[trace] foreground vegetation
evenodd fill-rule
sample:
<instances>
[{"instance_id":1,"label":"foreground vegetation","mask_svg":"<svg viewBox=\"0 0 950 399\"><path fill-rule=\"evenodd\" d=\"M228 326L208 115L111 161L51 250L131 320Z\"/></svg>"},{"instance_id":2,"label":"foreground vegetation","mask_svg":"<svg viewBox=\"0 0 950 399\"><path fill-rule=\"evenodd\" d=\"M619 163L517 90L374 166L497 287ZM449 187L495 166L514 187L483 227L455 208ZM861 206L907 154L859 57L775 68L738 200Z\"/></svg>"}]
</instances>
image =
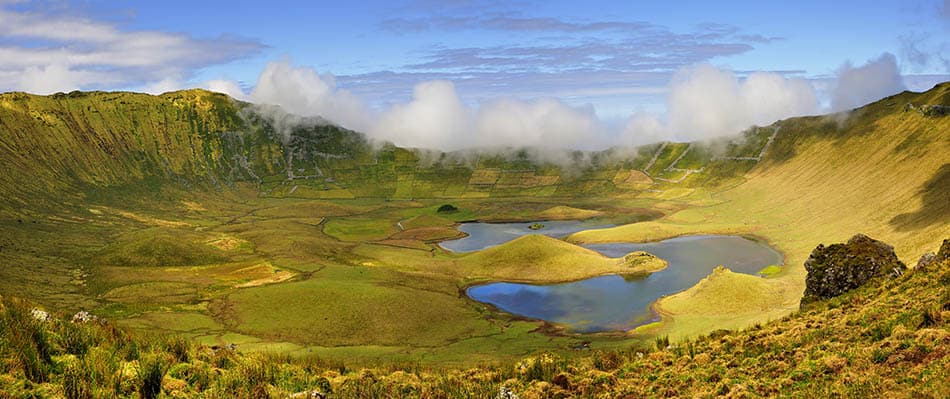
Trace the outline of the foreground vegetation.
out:
<instances>
[{"instance_id":1,"label":"foreground vegetation","mask_svg":"<svg viewBox=\"0 0 950 399\"><path fill-rule=\"evenodd\" d=\"M942 398L950 392L950 262L946 259L895 277L881 277L839 297L813 303L780 320L733 332L724 330L674 343L660 337L648 346L633 347L620 351L585 352L567 359L552 352L529 357L513 363L445 370L413 365L351 369L344 364L323 361L316 357L292 358L286 356L236 352L229 348L201 346L179 337L142 337L100 320L78 322L37 312L26 302L5 297L0 303L0 389L6 397L54 396L72 398L107 397L198 397L217 398L312 397L355 398L386 397L491 397L506 392L522 398L563 397L616 397L697 396L766 397L775 396L812 397L875 397L886 391L888 397Z\"/></svg>"}]
</instances>

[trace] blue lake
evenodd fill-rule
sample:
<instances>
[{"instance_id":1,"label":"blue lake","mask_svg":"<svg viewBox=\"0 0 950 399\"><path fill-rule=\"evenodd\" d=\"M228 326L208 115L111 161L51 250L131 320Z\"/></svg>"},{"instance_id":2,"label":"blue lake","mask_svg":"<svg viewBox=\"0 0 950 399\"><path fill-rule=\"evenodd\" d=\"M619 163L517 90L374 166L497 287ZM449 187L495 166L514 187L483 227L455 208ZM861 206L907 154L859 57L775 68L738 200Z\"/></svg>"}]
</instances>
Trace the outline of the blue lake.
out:
<instances>
[{"instance_id":1,"label":"blue lake","mask_svg":"<svg viewBox=\"0 0 950 399\"><path fill-rule=\"evenodd\" d=\"M456 252L471 252L502 244L524 235L533 234L541 234L557 238L562 238L579 231L609 227L614 225L593 222L579 221L543 221L544 228L532 231L529 227L535 222L511 223L463 223L458 229L469 235L458 240L445 241L440 244L443 248Z\"/></svg>"},{"instance_id":2,"label":"blue lake","mask_svg":"<svg viewBox=\"0 0 950 399\"><path fill-rule=\"evenodd\" d=\"M492 283L470 287L466 293L475 300L493 305L503 311L533 319L539 319L564 325L574 332L594 332L627 330L655 320L649 306L660 297L682 291L692 286L705 277L718 265L723 265L735 272L754 274L766 266L782 264L783 256L767 245L741 237L730 236L702 235L682 237L651 243L598 244L584 246L610 257L620 257L632 251L647 251L667 261L670 265L662 271L636 278L614 275L597 277L575 282L549 285L538 285L514 283ZM445 248L462 248L466 251L476 250L508 241L499 241L498 232L506 229L499 227L485 228L483 223L472 223L461 226L470 236L458 241L469 240L462 246L453 246L452 242L442 243ZM567 225L563 227L579 227L574 225ZM484 238L480 233L486 231Z\"/></svg>"}]
</instances>

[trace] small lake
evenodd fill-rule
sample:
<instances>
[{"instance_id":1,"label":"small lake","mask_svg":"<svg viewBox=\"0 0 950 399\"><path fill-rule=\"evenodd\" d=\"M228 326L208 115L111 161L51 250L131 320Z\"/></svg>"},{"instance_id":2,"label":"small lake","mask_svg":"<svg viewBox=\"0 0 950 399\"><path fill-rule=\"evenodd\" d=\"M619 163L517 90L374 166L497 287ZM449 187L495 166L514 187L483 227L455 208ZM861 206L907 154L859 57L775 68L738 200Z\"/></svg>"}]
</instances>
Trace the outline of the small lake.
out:
<instances>
[{"instance_id":1,"label":"small lake","mask_svg":"<svg viewBox=\"0 0 950 399\"><path fill-rule=\"evenodd\" d=\"M539 319L564 325L574 332L595 332L628 330L656 319L649 306L662 296L682 291L694 285L709 274L718 265L723 265L735 272L754 274L766 266L783 263L783 256L769 246L742 237L730 236L702 235L682 237L651 243L598 244L584 246L610 257L620 257L632 251L646 251L666 260L670 264L666 269L641 278L626 278L616 275L597 277L575 282L550 285L539 285L512 283L493 283L470 287L466 293L475 300L493 305L503 311L533 319ZM480 249L470 245L469 250Z\"/></svg>"},{"instance_id":2,"label":"small lake","mask_svg":"<svg viewBox=\"0 0 950 399\"><path fill-rule=\"evenodd\" d=\"M586 221L544 221L540 222L544 227L538 230L532 230L528 227L536 222L502 223L463 223L458 229L469 236L455 240L440 242L441 247L454 252L471 252L499 245L524 235L533 234L543 234L551 237L562 238L579 231L611 227L615 225Z\"/></svg>"}]
</instances>

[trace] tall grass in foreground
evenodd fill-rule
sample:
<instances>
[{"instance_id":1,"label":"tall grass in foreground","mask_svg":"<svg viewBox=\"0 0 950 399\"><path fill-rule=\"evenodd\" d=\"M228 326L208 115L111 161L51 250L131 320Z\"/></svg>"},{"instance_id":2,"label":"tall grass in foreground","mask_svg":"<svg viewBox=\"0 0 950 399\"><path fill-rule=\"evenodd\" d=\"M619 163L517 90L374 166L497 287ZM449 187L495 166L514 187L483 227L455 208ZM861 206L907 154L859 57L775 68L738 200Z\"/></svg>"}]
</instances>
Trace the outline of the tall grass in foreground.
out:
<instances>
[{"instance_id":1,"label":"tall grass in foreground","mask_svg":"<svg viewBox=\"0 0 950 399\"><path fill-rule=\"evenodd\" d=\"M196 345L180 337L137 337L100 322L75 323L56 317L43 321L34 316L28 303L8 298L0 298L0 398L64 397L69 399L190 397L207 398L468 398L523 398L712 396L765 397L785 395L807 397L868 397L886 393L898 397L948 397L950 382L950 260L936 267L876 282L831 300L814 303L785 318L736 332L721 330L689 340L673 341L666 337L657 337L650 347L591 351L566 357L550 353L535 354L515 363L434 370L412 364L356 370L315 358L298 359L282 355L239 352Z\"/></svg>"}]
</instances>

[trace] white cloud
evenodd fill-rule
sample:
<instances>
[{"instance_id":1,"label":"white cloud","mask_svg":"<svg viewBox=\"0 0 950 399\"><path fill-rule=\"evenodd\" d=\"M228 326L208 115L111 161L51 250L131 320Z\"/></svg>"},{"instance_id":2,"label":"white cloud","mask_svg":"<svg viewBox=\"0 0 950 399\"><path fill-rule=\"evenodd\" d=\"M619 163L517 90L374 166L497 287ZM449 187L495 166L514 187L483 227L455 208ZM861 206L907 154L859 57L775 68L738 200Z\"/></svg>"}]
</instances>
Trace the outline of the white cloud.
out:
<instances>
[{"instance_id":1,"label":"white cloud","mask_svg":"<svg viewBox=\"0 0 950 399\"><path fill-rule=\"evenodd\" d=\"M836 74L836 81L831 96L831 107L833 111L843 111L858 107L904 90L905 87L894 55L885 52L879 58L870 60L862 66L854 67L848 62L841 66Z\"/></svg>"},{"instance_id":2,"label":"white cloud","mask_svg":"<svg viewBox=\"0 0 950 399\"><path fill-rule=\"evenodd\" d=\"M233 98L244 101L248 101L249 97L248 96L236 81L230 80L211 80L203 84L203 87L208 90L229 95Z\"/></svg>"},{"instance_id":3,"label":"white cloud","mask_svg":"<svg viewBox=\"0 0 950 399\"><path fill-rule=\"evenodd\" d=\"M662 141L668 139L668 130L665 124L655 115L647 113L634 113L627 121L620 136L622 142L628 145L638 145L652 143Z\"/></svg>"},{"instance_id":4,"label":"white cloud","mask_svg":"<svg viewBox=\"0 0 950 399\"><path fill-rule=\"evenodd\" d=\"M23 82L19 89L30 92L39 93L49 93L59 91L66 92L79 89L80 85L76 82L81 82L91 78L88 74L71 70L68 66L61 64L52 64L41 66L28 66L20 72L18 77Z\"/></svg>"},{"instance_id":5,"label":"white cloud","mask_svg":"<svg viewBox=\"0 0 950 399\"><path fill-rule=\"evenodd\" d=\"M403 146L457 150L476 147L537 147L545 149L567 149L578 148L587 149L609 145L605 129L600 129L600 124L591 108L581 109L572 107L558 100L544 99L529 102L513 99L503 99L489 102L477 107L470 107L463 104L455 90L454 85L448 81L428 81L415 86L412 99L409 103L396 105L383 115L370 132L371 136Z\"/></svg>"},{"instance_id":6,"label":"white cloud","mask_svg":"<svg viewBox=\"0 0 950 399\"><path fill-rule=\"evenodd\" d=\"M143 86L140 90L145 93L156 95L172 91L180 90L187 87L187 85L179 79L174 77L169 77L159 81L150 83Z\"/></svg>"},{"instance_id":7,"label":"white cloud","mask_svg":"<svg viewBox=\"0 0 950 399\"><path fill-rule=\"evenodd\" d=\"M472 126L473 118L470 111L460 101L453 84L447 81L431 81L418 84L414 87L412 100L405 104L394 105L374 126L370 131L371 135L377 138L390 141L398 145L449 150L467 147L474 141Z\"/></svg>"},{"instance_id":8,"label":"white cloud","mask_svg":"<svg viewBox=\"0 0 950 399\"><path fill-rule=\"evenodd\" d=\"M774 73L754 73L741 80L733 72L703 65L681 70L670 84L667 115L664 119L645 113L634 114L623 127L615 127L601 120L591 106L577 107L549 98L527 101L510 98L497 99L474 105L464 104L451 81L438 80L419 83L414 87L412 98L407 102L393 105L376 117L353 93L337 88L332 75L321 75L311 68L294 66L285 61L269 63L261 73L256 86L247 96L235 81L207 81L206 87L257 103L277 105L289 113L305 116L318 116L349 128L366 132L375 139L389 141L401 146L447 150L486 147L535 147L543 149L573 149L596 150L618 145L636 145L665 140L694 140L736 133L752 125L763 125L788 117L816 112L818 107L814 88L804 79L790 79Z\"/></svg>"},{"instance_id":9,"label":"white cloud","mask_svg":"<svg viewBox=\"0 0 950 399\"><path fill-rule=\"evenodd\" d=\"M254 103L278 105L288 112L303 116L318 116L351 129L358 130L365 130L369 127L370 113L360 99L345 90L338 89L332 74L321 75L311 68L293 66L287 61L268 63L260 75L256 85L249 97Z\"/></svg>"},{"instance_id":10,"label":"white cloud","mask_svg":"<svg viewBox=\"0 0 950 399\"><path fill-rule=\"evenodd\" d=\"M733 72L705 65L681 69L674 77L668 101L668 129L671 137L681 140L692 140L733 134L753 125L765 125L784 118L812 113L818 111L818 103L814 88L806 81L799 79L789 79L774 73L753 73L741 81Z\"/></svg>"},{"instance_id":11,"label":"white cloud","mask_svg":"<svg viewBox=\"0 0 950 399\"><path fill-rule=\"evenodd\" d=\"M0 48L0 90L23 90L41 94L78 89L98 89L120 87L170 88L170 82L191 76L197 69L238 59L255 53L264 47L255 41L228 36L206 39L195 38L188 35L154 31L123 31L110 24L78 17L39 12L14 11L5 6L11 2L1 2L0 7L0 37L4 38Z\"/></svg>"},{"instance_id":12,"label":"white cloud","mask_svg":"<svg viewBox=\"0 0 950 399\"><path fill-rule=\"evenodd\" d=\"M512 146L531 146L552 149L591 149L609 146L606 129L602 127L592 108L574 108L556 99L544 99L528 102L506 99L489 103L481 107L478 113L476 128L477 146L486 146L502 144Z\"/></svg>"}]
</instances>

